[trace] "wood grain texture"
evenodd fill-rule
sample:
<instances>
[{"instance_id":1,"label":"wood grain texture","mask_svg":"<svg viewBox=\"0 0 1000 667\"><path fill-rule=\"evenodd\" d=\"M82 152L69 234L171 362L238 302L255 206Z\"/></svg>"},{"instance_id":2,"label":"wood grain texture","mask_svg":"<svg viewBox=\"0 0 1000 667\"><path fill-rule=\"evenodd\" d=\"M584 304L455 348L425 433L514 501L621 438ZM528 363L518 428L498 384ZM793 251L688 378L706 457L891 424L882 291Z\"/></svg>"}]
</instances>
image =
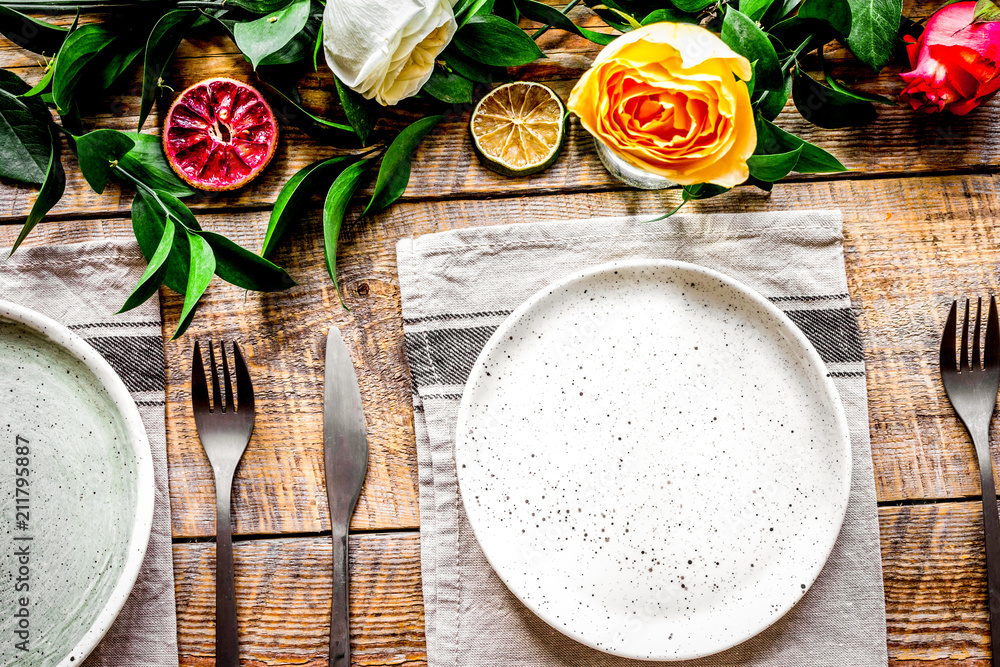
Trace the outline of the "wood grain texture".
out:
<instances>
[{"instance_id":1,"label":"wood grain texture","mask_svg":"<svg viewBox=\"0 0 1000 667\"><path fill-rule=\"evenodd\" d=\"M211 285L188 335L167 344L168 447L174 536L185 537L214 535L214 495L210 468L199 444L188 404L189 354L195 338L237 338L246 348L259 395L257 426L233 487L235 528L239 536L311 532L329 529L323 478L320 413L322 340L331 323L341 328L358 368L371 448L369 475L353 523L354 530L418 527L416 460L408 370L402 336L395 245L398 238L460 227L664 211L676 203L675 193L609 192L501 199L402 203L368 220L349 222L344 231L339 257L340 275L351 312L341 309L323 265L317 212L309 214L276 256L300 284L281 294L247 293L217 280ZM691 204L690 212L843 209L848 279L865 346L876 486L879 500L964 498L980 493L973 447L942 391L935 359L946 310L954 297L997 291L998 236L994 223L1000 213L998 176L950 176L858 181L811 182L779 185L770 197L752 188L740 188L729 196ZM132 236L128 221L120 218L40 225L26 242L33 244ZM258 247L266 225L265 212L204 215L206 225L252 248ZM164 289L165 337L173 331L182 299ZM18 227L0 224L0 246L12 242Z\"/></svg>"},{"instance_id":2,"label":"wood grain texture","mask_svg":"<svg viewBox=\"0 0 1000 667\"><path fill-rule=\"evenodd\" d=\"M880 107L879 119L867 127L828 131L809 124L789 105L778 124L834 153L855 172L836 176L849 179L861 174L899 175L961 171L993 172L1000 157L1000 126L996 123L1000 99L963 118L917 113L904 106ZM446 106L409 99L378 125L377 134L384 138L418 116L433 112L446 114L446 120L418 147L405 199L501 196L622 189L600 165L589 136L573 118L564 152L550 170L523 179L509 179L483 168L474 156L467 129L471 105ZM254 183L236 192L199 195L189 201L197 211L270 208L285 181L297 170L314 161L341 151L315 143L294 127L285 127L273 162ZM178 92L197 81L221 73L251 82L255 76L229 38L208 32L183 41L164 79ZM510 71L514 77L548 82L564 98L600 48L577 36L552 29L539 40L548 57ZM50 215L64 218L127 212L133 189L113 181L102 196L95 195L81 178L74 158L66 150L67 193ZM842 47L831 43L827 52L837 76L862 90L895 97L903 86L897 74L905 68L906 62L898 57L877 78L852 59ZM135 130L141 90L138 71L115 94L96 102L85 122L88 128L106 127ZM330 72L323 66L317 73L304 71L300 83L305 105L320 113L333 113L336 97ZM24 219L35 197L36 188L0 182L0 221ZM39 58L0 38L0 62L33 84L42 75ZM172 95L161 99L144 130L155 134ZM907 13L915 18L930 15L938 2L907 2ZM590 11L579 7L573 12L578 22L600 26L599 18L586 19ZM816 67L815 58L802 60L807 69Z\"/></svg>"},{"instance_id":3,"label":"wood grain texture","mask_svg":"<svg viewBox=\"0 0 1000 667\"><path fill-rule=\"evenodd\" d=\"M270 665L327 666L329 645L332 559L330 537L237 541L234 553L241 664L250 667ZM353 665L372 667L407 667L426 664L420 576L419 541L415 533L352 536L349 547L351 579L350 584L351 651ZM174 544L173 553L180 661L185 667L209 667L214 665L215 555L214 543Z\"/></svg>"},{"instance_id":4,"label":"wood grain texture","mask_svg":"<svg viewBox=\"0 0 1000 667\"><path fill-rule=\"evenodd\" d=\"M890 666L983 667L989 664L989 634L980 503L974 501L927 505L880 508L881 548L883 557ZM245 665L325 665L329 623L331 552L328 537L243 541L236 546L236 573L241 650ZM418 537L414 532L355 536L351 540L351 606L352 650L355 665L425 665ZM214 597L214 544L175 544L174 563L177 598L181 666L202 667L212 664Z\"/></svg>"},{"instance_id":5,"label":"wood grain texture","mask_svg":"<svg viewBox=\"0 0 1000 667\"><path fill-rule=\"evenodd\" d=\"M352 536L352 650L357 666L426 665L418 533L417 478L409 379L401 328L394 244L401 237L476 225L662 211L676 204L677 194L627 191L604 172L585 133L574 119L564 153L550 170L526 179L505 179L479 166L467 138L468 104L445 108L411 99L378 125L383 138L422 114L444 111L447 120L418 148L404 202L373 218L347 224L340 254L341 278L352 312L342 311L323 267L317 203L275 258L301 283L284 294L249 294L215 280L188 335L165 345L167 357L167 438L174 537L174 559L181 666L214 665L214 544L198 540L214 533L214 492L210 468L199 444L189 407L190 349L195 339L235 338L245 346L258 394L257 429L235 480L234 512L241 646L245 665L327 665L330 593L329 529L321 448L322 343L328 326L340 326L358 369L371 446L369 474L351 527L356 531L401 530ZM834 177L795 177L769 196L750 187L689 207L690 213L841 208L844 212L848 278L865 345L877 497L884 502L943 499L957 502L880 507L890 665L912 667L985 667L990 664L980 506L978 476L972 446L942 392L934 359L943 320L952 297L997 292L998 234L996 230L1000 133L996 123L998 101L964 118L920 115L902 107L880 107L879 120L865 128L829 131L810 126L789 104L779 124L833 152L856 171ZM254 184L237 192L189 199L204 225L259 249L269 209L283 183L303 165L338 152L286 126L274 161ZM83 183L73 157L66 153L67 195L26 245L130 237L131 189L114 183L99 197ZM165 79L176 90L220 73L253 81L251 70L228 38L206 33L183 41ZM512 70L513 76L547 82L564 98L599 49L578 37L552 30L538 41L549 58ZM895 97L905 63L898 59L875 78L834 43L825 52L838 77L859 89ZM134 130L138 116L139 81L137 73L87 114L85 126ZM37 190L0 181L0 247L12 243ZM300 83L306 106L320 113L334 113L332 79L323 66L318 73L304 73ZM0 63L33 83L43 74L39 59L0 37ZM182 299L163 289L165 342L177 321ZM930 16L940 0L906 0L905 13L914 18ZM156 134L170 95L160 100L144 130ZM571 15L578 24L598 29L603 24L581 6Z\"/></svg>"}]
</instances>

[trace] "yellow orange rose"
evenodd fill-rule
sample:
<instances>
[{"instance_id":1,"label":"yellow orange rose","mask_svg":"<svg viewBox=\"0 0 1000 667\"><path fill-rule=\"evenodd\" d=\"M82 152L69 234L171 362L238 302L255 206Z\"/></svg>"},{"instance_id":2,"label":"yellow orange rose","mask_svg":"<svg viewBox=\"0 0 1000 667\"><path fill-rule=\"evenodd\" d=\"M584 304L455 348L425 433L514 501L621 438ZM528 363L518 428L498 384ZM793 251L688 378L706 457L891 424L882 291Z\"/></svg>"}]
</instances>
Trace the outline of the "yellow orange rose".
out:
<instances>
[{"instance_id":1,"label":"yellow orange rose","mask_svg":"<svg viewBox=\"0 0 1000 667\"><path fill-rule=\"evenodd\" d=\"M568 108L580 117L583 126L609 149L634 166L681 184L713 183L724 187L733 187L749 178L747 158L753 154L757 139L746 81L753 75L749 60L731 50L717 35L692 24L654 23L622 35L604 48L570 94Z\"/></svg>"}]
</instances>

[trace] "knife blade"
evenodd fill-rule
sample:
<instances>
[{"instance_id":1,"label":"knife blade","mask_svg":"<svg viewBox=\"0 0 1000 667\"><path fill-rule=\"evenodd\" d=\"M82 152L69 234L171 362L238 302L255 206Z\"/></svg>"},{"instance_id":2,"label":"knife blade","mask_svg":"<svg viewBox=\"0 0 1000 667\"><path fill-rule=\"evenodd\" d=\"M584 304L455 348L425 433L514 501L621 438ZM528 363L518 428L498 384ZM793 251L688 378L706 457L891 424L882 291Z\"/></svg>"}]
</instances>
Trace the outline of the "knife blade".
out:
<instances>
[{"instance_id":1,"label":"knife blade","mask_svg":"<svg viewBox=\"0 0 1000 667\"><path fill-rule=\"evenodd\" d=\"M366 475L368 460L368 444L360 391L354 366L349 352L337 327L331 327L327 338L325 367L323 421L325 475L331 519L333 550L333 591L331 611L330 651L329 666L334 667L350 667L350 645L348 603L348 527Z\"/></svg>"}]
</instances>

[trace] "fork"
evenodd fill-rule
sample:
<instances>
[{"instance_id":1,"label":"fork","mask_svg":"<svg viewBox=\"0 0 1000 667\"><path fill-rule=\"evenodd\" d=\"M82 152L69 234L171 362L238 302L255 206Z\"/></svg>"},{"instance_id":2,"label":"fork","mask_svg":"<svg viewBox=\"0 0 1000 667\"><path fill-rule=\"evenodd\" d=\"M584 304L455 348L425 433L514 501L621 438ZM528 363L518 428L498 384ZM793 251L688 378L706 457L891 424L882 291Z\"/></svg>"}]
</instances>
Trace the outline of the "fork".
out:
<instances>
[{"instance_id":1,"label":"fork","mask_svg":"<svg viewBox=\"0 0 1000 667\"><path fill-rule=\"evenodd\" d=\"M956 368L956 351L957 301L953 302L945 327L940 350L940 367L945 391L972 439L976 450L981 477L992 654L992 667L1000 667L1000 524L989 444L989 429L1000 383L1000 328L995 297L991 297L985 332L985 345L982 368L980 365L980 323L983 301L979 297L973 330L971 367L968 353L970 304L967 298L961 337L960 357Z\"/></svg>"},{"instance_id":2,"label":"fork","mask_svg":"<svg viewBox=\"0 0 1000 667\"><path fill-rule=\"evenodd\" d=\"M253 431L255 414L253 387L241 350L236 343L232 343L237 390L239 397L238 410L234 398L224 341L220 343L225 391L225 403L222 399L213 343L208 343L213 392L213 400L210 406L203 357L197 341L193 353L192 376L192 404L198 434L214 473L217 503L216 552L216 666L221 667L239 667L239 656L230 507L233 478Z\"/></svg>"}]
</instances>

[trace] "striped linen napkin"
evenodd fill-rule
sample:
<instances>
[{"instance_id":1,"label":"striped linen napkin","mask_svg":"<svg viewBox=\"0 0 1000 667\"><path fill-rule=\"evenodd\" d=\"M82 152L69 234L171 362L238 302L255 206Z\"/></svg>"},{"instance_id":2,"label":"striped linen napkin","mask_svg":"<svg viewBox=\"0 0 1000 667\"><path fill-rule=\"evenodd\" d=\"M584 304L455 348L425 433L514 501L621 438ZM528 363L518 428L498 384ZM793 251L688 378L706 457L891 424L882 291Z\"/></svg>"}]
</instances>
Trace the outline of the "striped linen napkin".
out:
<instances>
[{"instance_id":1,"label":"striped linen napkin","mask_svg":"<svg viewBox=\"0 0 1000 667\"><path fill-rule=\"evenodd\" d=\"M84 663L83 667L175 667L178 659L164 417L165 395L165 366L158 295L128 313L115 315L141 277L146 263L134 242L94 242L20 249L10 258L0 262L0 298L24 305L55 319L88 341L115 369L134 399L146 429L153 461L156 489L152 532L139 578L114 624ZM8 257L9 249L0 249L0 257Z\"/></svg>"},{"instance_id":2,"label":"striped linen napkin","mask_svg":"<svg viewBox=\"0 0 1000 667\"><path fill-rule=\"evenodd\" d=\"M664 664L783 666L803 667L836 664L864 667L887 664L885 611L873 470L870 449L863 349L846 284L841 215L835 210L724 215L677 215L666 221L644 225L641 218L612 218L530 223L459 230L400 240L397 249L405 338L412 378L419 467L421 558L429 667L508 665L528 667L616 667L650 665L604 654L569 639L537 618L514 597L491 569L474 536L462 505L455 469L454 428L464 385L480 350L507 315L540 288L584 268L616 260L651 258L682 260L710 267L740 280L772 300L804 331L826 363L846 409L852 442L853 473L849 505L838 541L818 580L789 613L761 634L728 651L692 662Z\"/></svg>"}]
</instances>

